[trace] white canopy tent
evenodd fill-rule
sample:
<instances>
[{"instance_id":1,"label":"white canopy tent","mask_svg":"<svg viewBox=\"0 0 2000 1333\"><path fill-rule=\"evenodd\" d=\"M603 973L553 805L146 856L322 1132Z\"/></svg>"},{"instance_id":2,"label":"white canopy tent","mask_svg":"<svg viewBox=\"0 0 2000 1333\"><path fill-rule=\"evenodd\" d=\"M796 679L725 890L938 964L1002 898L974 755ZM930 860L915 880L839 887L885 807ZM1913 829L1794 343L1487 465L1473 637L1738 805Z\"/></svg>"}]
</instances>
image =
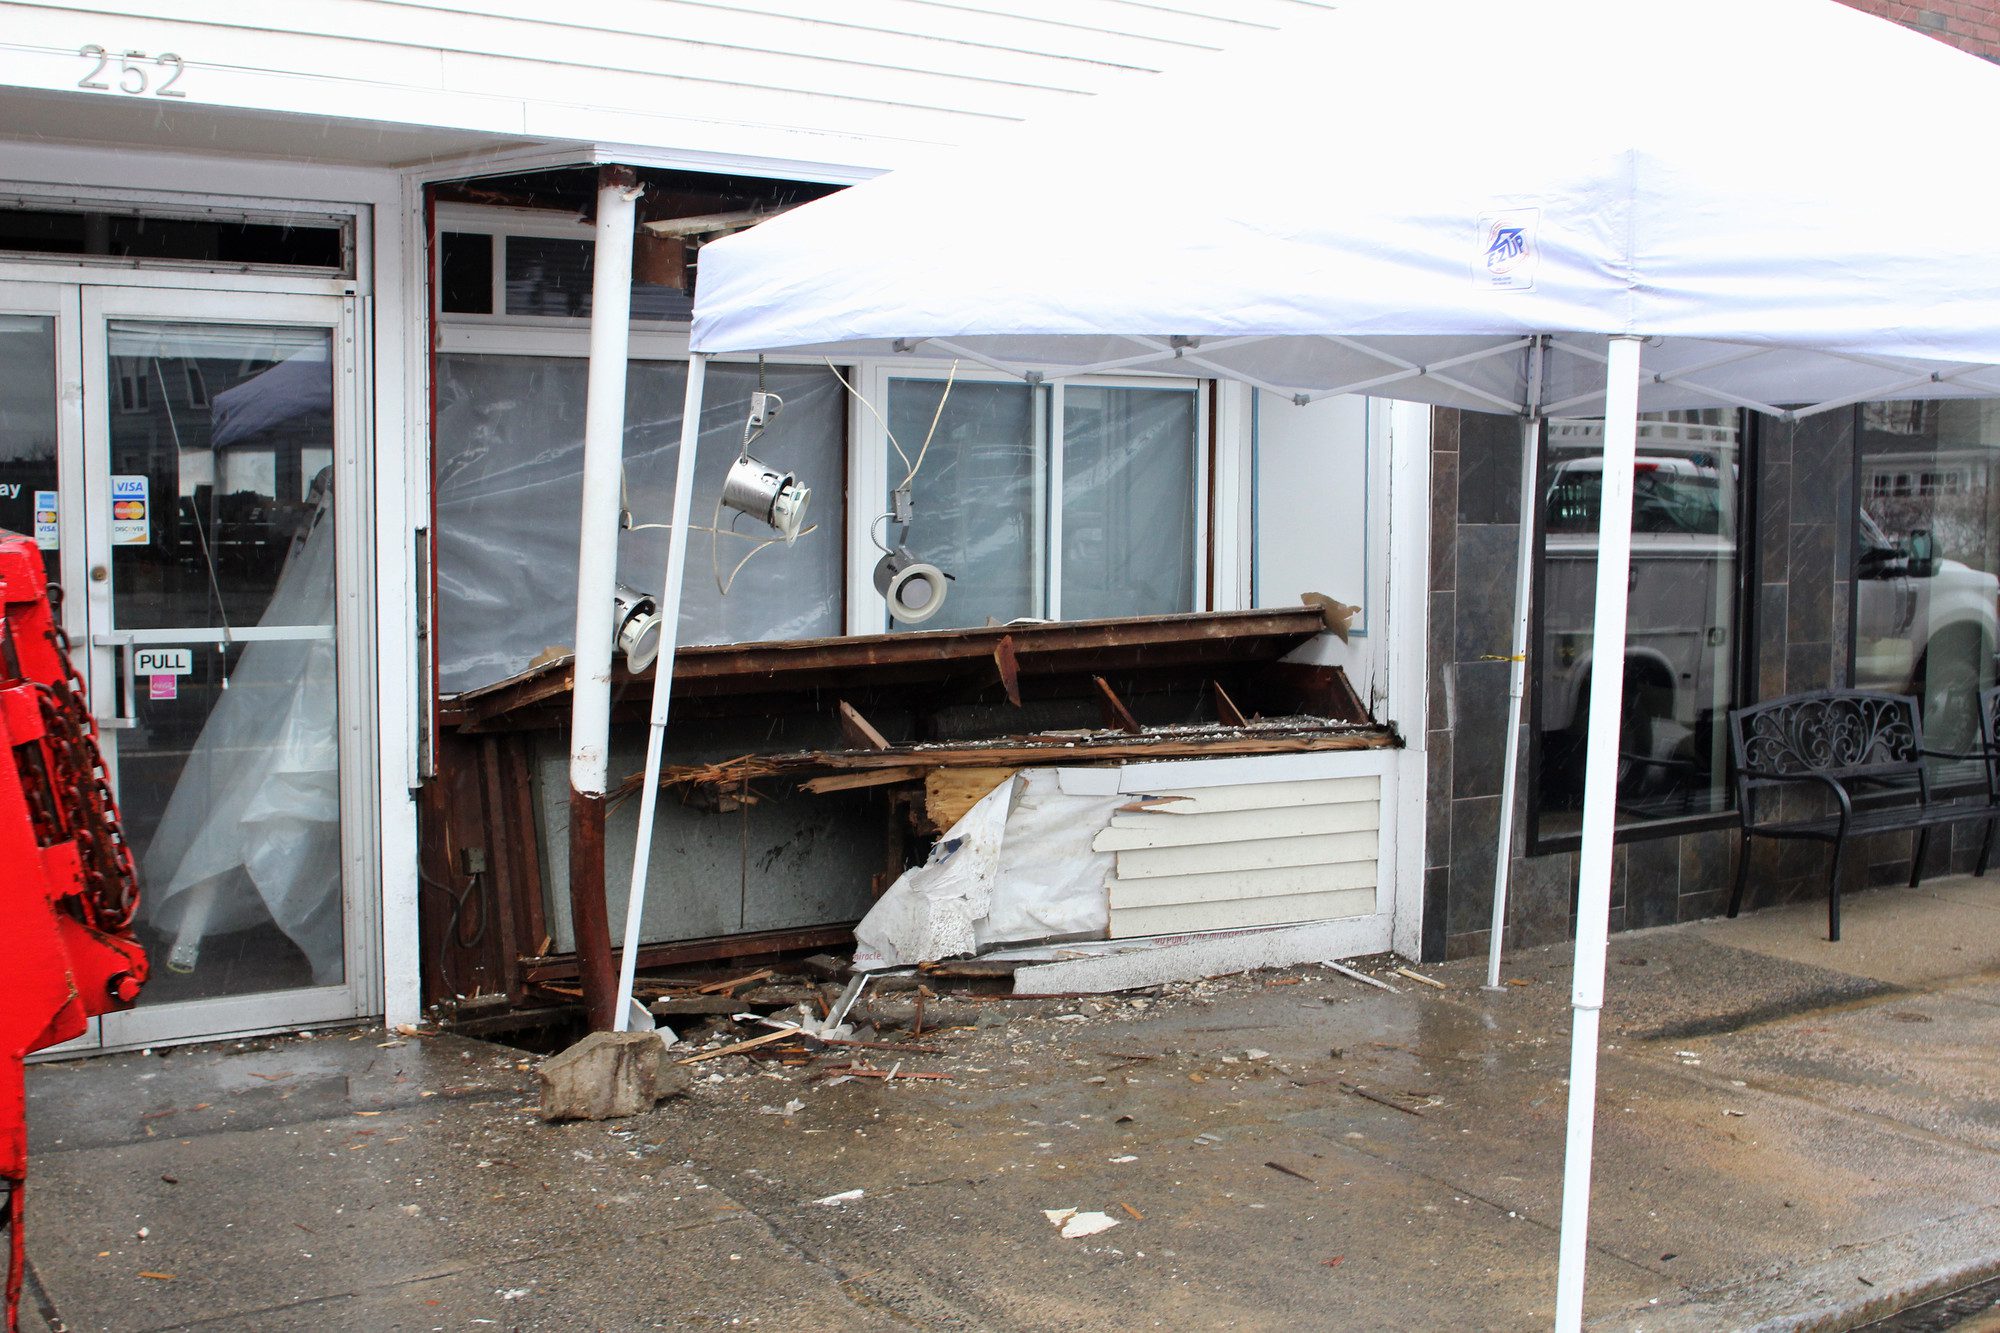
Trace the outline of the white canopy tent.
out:
<instances>
[{"instance_id":1,"label":"white canopy tent","mask_svg":"<svg viewBox=\"0 0 2000 1333\"><path fill-rule=\"evenodd\" d=\"M1522 416L1603 415L1606 425L1594 651L1622 661L1637 412L1729 404L1792 419L1869 399L2000 395L2000 187L1963 154L1964 132L2000 109L2000 69L1828 0L1688 0L1666 7L1615 0L1520 0L1503 8L1460 0L1365 3L1307 17L1266 42L1094 99L1060 122L1017 125L976 149L907 169L790 213L702 251L686 419L692 431L710 355L768 351L952 356L1035 380L1118 370L1230 378L1298 400L1360 392ZM1557 1326L1579 1326L1611 863L1619 687L1591 691L1573 1002L1574 1029ZM662 645L621 981L629 995L667 709L695 442L682 443Z\"/></svg>"}]
</instances>

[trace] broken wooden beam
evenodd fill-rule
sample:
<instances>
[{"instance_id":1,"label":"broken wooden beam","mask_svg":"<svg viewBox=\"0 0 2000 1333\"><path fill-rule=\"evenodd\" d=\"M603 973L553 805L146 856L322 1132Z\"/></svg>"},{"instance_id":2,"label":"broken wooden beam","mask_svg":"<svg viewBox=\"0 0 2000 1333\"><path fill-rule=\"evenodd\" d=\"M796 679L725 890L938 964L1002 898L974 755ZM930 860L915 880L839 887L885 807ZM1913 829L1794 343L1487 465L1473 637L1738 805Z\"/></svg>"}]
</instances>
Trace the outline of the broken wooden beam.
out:
<instances>
[{"instance_id":1,"label":"broken wooden beam","mask_svg":"<svg viewBox=\"0 0 2000 1333\"><path fill-rule=\"evenodd\" d=\"M980 800L1018 772L1015 767L934 767L925 774L923 824L930 832L943 833L961 818Z\"/></svg>"}]
</instances>

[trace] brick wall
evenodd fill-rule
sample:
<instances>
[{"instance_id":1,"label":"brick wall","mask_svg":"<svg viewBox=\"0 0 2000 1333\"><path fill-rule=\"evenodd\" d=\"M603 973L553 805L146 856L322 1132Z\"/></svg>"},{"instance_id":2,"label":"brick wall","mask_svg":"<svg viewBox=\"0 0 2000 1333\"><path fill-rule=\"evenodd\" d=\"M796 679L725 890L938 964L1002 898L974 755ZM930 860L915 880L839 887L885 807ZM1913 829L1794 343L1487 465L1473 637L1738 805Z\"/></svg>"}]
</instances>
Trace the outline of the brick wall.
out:
<instances>
[{"instance_id":1,"label":"brick wall","mask_svg":"<svg viewBox=\"0 0 2000 1333\"><path fill-rule=\"evenodd\" d=\"M1991 60L2000 61L2000 0L1925 0L1921 3L1908 3L1903 0L1842 0L1853 8L1898 22L1964 50Z\"/></svg>"}]
</instances>

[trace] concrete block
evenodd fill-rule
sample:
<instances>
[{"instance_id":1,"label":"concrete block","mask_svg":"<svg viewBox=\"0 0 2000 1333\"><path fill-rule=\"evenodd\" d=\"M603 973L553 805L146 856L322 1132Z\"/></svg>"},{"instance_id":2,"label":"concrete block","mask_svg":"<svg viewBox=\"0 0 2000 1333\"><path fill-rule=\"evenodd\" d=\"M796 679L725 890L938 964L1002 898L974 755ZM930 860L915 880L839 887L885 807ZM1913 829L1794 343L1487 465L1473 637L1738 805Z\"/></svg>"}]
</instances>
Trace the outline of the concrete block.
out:
<instances>
[{"instance_id":1,"label":"concrete block","mask_svg":"<svg viewBox=\"0 0 2000 1333\"><path fill-rule=\"evenodd\" d=\"M546 1120L584 1119L595 1120L631 1116L651 1109L659 1101L686 1091L692 1079L688 1069L669 1060L666 1044L656 1031L594 1032L557 1055L544 1060L536 1072L541 1091L540 1114Z\"/></svg>"}]
</instances>

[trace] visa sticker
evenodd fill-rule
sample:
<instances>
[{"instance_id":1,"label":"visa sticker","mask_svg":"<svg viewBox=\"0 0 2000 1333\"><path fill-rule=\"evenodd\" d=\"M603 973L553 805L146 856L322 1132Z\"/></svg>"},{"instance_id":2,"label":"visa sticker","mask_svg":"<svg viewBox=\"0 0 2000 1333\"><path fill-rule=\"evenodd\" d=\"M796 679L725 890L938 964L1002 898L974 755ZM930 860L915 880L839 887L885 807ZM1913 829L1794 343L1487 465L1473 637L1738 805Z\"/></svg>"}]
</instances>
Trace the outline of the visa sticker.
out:
<instances>
[{"instance_id":1,"label":"visa sticker","mask_svg":"<svg viewBox=\"0 0 2000 1333\"><path fill-rule=\"evenodd\" d=\"M145 475L114 475L111 480L112 519L111 528L112 545L145 545L150 543L149 500L149 477Z\"/></svg>"}]
</instances>

